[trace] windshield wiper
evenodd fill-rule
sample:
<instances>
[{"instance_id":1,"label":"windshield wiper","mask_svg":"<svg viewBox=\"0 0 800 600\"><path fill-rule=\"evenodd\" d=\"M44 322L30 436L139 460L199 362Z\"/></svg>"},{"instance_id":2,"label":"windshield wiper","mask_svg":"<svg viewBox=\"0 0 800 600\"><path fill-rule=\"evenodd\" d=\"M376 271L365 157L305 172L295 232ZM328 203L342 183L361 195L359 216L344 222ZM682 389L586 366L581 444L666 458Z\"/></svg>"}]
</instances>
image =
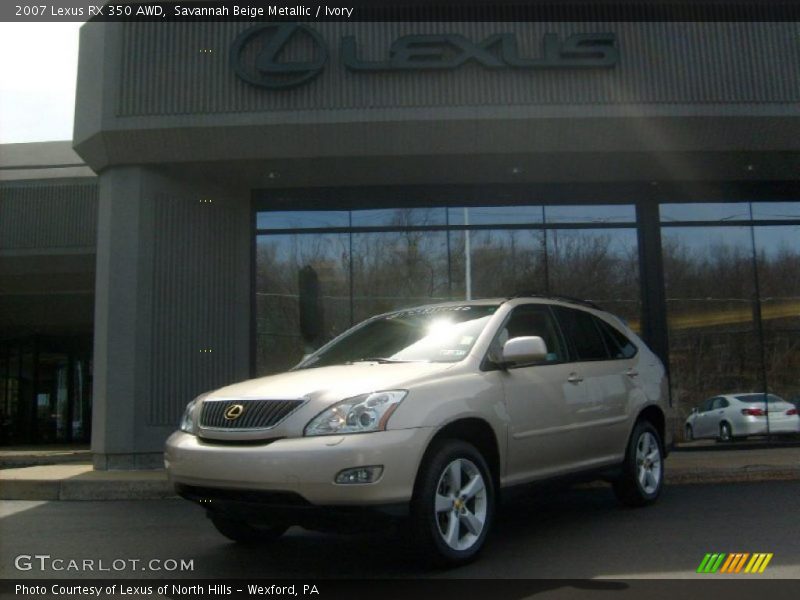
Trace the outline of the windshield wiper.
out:
<instances>
[{"instance_id":1,"label":"windshield wiper","mask_svg":"<svg viewBox=\"0 0 800 600\"><path fill-rule=\"evenodd\" d=\"M348 361L344 364L352 364L358 362L377 362L381 364L410 363L429 363L433 361L425 359L398 359L382 357L365 357Z\"/></svg>"},{"instance_id":2,"label":"windshield wiper","mask_svg":"<svg viewBox=\"0 0 800 600\"><path fill-rule=\"evenodd\" d=\"M376 362L381 364L398 363L411 362L405 360L395 359L383 357L364 357L347 362L350 364L358 362Z\"/></svg>"}]
</instances>

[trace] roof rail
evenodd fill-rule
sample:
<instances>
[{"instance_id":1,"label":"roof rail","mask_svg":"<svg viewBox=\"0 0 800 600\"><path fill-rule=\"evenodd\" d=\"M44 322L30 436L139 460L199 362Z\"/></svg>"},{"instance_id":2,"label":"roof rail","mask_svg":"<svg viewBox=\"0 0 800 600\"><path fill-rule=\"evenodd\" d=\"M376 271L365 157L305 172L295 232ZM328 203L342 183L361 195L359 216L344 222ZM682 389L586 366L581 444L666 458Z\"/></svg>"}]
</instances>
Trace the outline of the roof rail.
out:
<instances>
[{"instance_id":1,"label":"roof rail","mask_svg":"<svg viewBox=\"0 0 800 600\"><path fill-rule=\"evenodd\" d=\"M518 293L507 297L510 301L510 299L526 297L546 299L550 299L589 307L598 310L604 310L599 305L589 300L570 296L551 294L529 293Z\"/></svg>"}]
</instances>

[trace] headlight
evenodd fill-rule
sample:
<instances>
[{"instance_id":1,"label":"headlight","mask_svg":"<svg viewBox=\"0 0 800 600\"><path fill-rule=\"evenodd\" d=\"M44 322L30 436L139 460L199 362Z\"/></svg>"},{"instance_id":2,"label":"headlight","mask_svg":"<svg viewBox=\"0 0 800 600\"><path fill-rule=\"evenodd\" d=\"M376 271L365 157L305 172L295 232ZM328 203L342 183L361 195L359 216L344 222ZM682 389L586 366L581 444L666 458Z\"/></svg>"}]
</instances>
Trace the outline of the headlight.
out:
<instances>
[{"instance_id":1,"label":"headlight","mask_svg":"<svg viewBox=\"0 0 800 600\"><path fill-rule=\"evenodd\" d=\"M305 429L306 436L358 433L384 430L390 416L407 394L406 390L394 390L392 391L383 391L365 394L344 400L328 408L309 422Z\"/></svg>"},{"instance_id":2,"label":"headlight","mask_svg":"<svg viewBox=\"0 0 800 600\"><path fill-rule=\"evenodd\" d=\"M194 434L196 428L195 411L200 401L204 398L206 394L199 396L190 402L189 403L186 408L180 422L180 430L189 433Z\"/></svg>"}]
</instances>

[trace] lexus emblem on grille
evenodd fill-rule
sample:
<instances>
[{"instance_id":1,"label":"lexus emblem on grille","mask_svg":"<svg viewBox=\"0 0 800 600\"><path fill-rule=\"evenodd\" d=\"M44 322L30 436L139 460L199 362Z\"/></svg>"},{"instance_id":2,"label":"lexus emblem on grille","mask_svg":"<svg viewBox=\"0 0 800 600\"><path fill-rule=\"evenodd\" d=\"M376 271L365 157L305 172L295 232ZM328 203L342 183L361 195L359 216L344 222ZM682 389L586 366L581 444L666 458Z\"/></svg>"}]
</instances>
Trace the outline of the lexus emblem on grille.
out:
<instances>
[{"instance_id":1,"label":"lexus emblem on grille","mask_svg":"<svg viewBox=\"0 0 800 600\"><path fill-rule=\"evenodd\" d=\"M240 404L232 404L225 410L224 415L225 419L230 420L234 420L239 418L243 414L244 410L244 406Z\"/></svg>"}]
</instances>

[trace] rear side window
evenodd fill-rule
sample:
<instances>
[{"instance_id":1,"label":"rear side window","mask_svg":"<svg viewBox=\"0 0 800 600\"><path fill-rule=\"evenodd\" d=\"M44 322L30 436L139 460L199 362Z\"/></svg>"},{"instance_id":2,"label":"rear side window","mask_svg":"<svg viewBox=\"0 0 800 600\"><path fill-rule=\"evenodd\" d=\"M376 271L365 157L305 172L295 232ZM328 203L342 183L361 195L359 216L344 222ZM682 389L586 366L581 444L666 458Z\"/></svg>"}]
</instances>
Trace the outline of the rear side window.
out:
<instances>
[{"instance_id":1,"label":"rear side window","mask_svg":"<svg viewBox=\"0 0 800 600\"><path fill-rule=\"evenodd\" d=\"M729 402L723 396L715 398L711 407L711 410L716 410L726 408L729 406Z\"/></svg>"},{"instance_id":2,"label":"rear side window","mask_svg":"<svg viewBox=\"0 0 800 600\"><path fill-rule=\"evenodd\" d=\"M577 359L582 361L599 360L606 360L610 357L600 330L591 314L583 311L559 306L553 306L567 342L571 347Z\"/></svg>"},{"instance_id":3,"label":"rear side window","mask_svg":"<svg viewBox=\"0 0 800 600\"><path fill-rule=\"evenodd\" d=\"M625 359L632 358L637 352L636 346L627 337L614 327L601 319L593 317L600 328L607 346L613 359Z\"/></svg>"},{"instance_id":4,"label":"rear side window","mask_svg":"<svg viewBox=\"0 0 800 600\"><path fill-rule=\"evenodd\" d=\"M711 398L704 401L703 401L699 408L699 412L706 412L710 410L712 405L715 400L715 398Z\"/></svg>"}]
</instances>

